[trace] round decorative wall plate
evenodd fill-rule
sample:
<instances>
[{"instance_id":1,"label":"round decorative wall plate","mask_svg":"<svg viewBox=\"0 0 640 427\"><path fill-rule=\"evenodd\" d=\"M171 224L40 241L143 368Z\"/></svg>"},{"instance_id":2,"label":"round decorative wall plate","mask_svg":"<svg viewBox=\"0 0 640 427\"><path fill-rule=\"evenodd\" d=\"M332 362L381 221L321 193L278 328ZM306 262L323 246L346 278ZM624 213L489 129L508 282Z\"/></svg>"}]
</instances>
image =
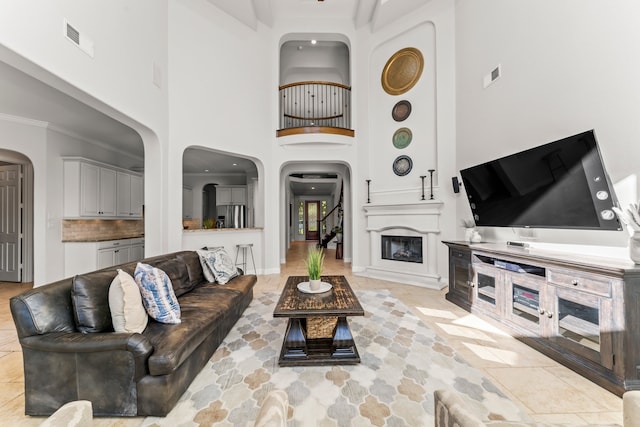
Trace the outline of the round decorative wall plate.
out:
<instances>
[{"instance_id":1,"label":"round decorative wall plate","mask_svg":"<svg viewBox=\"0 0 640 427\"><path fill-rule=\"evenodd\" d=\"M396 175L400 176L404 176L408 174L411 170L413 165L410 156L403 155L396 158L393 163L393 170Z\"/></svg>"},{"instance_id":2,"label":"round decorative wall plate","mask_svg":"<svg viewBox=\"0 0 640 427\"><path fill-rule=\"evenodd\" d=\"M424 64L423 56L419 50L412 47L408 47L400 50L393 54L383 68L381 79L381 83L384 90L391 95L399 95L408 91L416 84L420 77L423 70Z\"/></svg>"},{"instance_id":3,"label":"round decorative wall plate","mask_svg":"<svg viewBox=\"0 0 640 427\"><path fill-rule=\"evenodd\" d=\"M392 110L392 117L395 121L399 122L403 121L408 118L411 113L412 106L410 102L406 100L401 100L395 104Z\"/></svg>"},{"instance_id":4,"label":"round decorative wall plate","mask_svg":"<svg viewBox=\"0 0 640 427\"><path fill-rule=\"evenodd\" d=\"M401 149L405 148L411 143L412 137L412 131L408 128L404 127L397 130L396 131L393 136L393 144L396 148Z\"/></svg>"}]
</instances>

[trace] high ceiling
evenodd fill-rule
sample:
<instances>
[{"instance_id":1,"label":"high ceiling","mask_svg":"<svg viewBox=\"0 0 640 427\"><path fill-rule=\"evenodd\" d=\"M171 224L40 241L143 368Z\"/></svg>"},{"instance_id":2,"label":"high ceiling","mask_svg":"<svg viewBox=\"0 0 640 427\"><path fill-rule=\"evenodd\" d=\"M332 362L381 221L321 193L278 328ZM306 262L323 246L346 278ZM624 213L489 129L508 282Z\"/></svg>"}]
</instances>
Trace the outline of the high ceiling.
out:
<instances>
[{"instance_id":1,"label":"high ceiling","mask_svg":"<svg viewBox=\"0 0 640 427\"><path fill-rule=\"evenodd\" d=\"M282 0L207 0L211 3L251 28L256 29L259 22L270 27L279 21L291 19L351 19L355 28L360 28L369 24L372 31L376 31L390 23L410 13L417 8L429 2L429 0Z\"/></svg>"}]
</instances>

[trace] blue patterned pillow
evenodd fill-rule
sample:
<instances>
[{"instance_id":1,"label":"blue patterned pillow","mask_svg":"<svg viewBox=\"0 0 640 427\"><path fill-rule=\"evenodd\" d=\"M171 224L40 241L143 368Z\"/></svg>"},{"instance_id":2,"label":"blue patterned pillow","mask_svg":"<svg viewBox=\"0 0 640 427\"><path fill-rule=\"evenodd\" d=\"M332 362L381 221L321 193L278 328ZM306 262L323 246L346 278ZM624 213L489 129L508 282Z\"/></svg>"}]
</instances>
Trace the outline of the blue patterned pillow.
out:
<instances>
[{"instance_id":1,"label":"blue patterned pillow","mask_svg":"<svg viewBox=\"0 0 640 427\"><path fill-rule=\"evenodd\" d=\"M225 284L235 277L239 275L238 270L233 261L224 248L220 247L212 250L204 251L197 251L204 261L204 263L213 274L216 281L220 284Z\"/></svg>"},{"instance_id":2,"label":"blue patterned pillow","mask_svg":"<svg viewBox=\"0 0 640 427\"><path fill-rule=\"evenodd\" d=\"M181 311L170 280L166 273L159 269L143 263L137 263L134 275L136 283L140 289L143 303L148 314L154 319L162 323L176 324L180 323Z\"/></svg>"}]
</instances>

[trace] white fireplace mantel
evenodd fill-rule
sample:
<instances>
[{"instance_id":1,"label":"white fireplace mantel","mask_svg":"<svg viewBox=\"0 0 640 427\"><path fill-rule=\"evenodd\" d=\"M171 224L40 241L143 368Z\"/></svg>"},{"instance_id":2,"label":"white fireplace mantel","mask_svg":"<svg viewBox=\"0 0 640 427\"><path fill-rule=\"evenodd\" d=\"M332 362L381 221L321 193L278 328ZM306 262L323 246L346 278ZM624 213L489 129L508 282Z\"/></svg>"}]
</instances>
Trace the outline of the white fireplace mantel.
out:
<instances>
[{"instance_id":1,"label":"white fireplace mantel","mask_svg":"<svg viewBox=\"0 0 640 427\"><path fill-rule=\"evenodd\" d=\"M365 276L435 289L442 289L445 285L440 281L440 277L437 272L437 247L438 237L440 233L439 220L443 203L436 200L428 200L411 203L379 204L370 203L363 206L366 218L366 229L370 235L370 264L361 274ZM381 251L381 235L422 236L423 248L423 263L410 263L383 259Z\"/></svg>"}]
</instances>

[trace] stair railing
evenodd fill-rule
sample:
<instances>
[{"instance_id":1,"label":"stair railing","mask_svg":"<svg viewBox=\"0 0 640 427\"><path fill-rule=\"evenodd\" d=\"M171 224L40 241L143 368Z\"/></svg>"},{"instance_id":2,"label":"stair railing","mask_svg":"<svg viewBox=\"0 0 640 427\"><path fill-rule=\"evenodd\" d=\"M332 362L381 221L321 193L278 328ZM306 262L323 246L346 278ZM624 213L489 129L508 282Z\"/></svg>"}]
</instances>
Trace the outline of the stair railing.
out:
<instances>
[{"instance_id":1,"label":"stair railing","mask_svg":"<svg viewBox=\"0 0 640 427\"><path fill-rule=\"evenodd\" d=\"M318 234L318 247L323 246L322 244L323 236L321 231L322 229L322 224L325 223L325 226L327 220L337 209L341 207L341 202L335 206L322 218L318 220L317 221L317 225L319 233ZM332 229L329 233L331 237L335 236L335 234Z\"/></svg>"}]
</instances>

